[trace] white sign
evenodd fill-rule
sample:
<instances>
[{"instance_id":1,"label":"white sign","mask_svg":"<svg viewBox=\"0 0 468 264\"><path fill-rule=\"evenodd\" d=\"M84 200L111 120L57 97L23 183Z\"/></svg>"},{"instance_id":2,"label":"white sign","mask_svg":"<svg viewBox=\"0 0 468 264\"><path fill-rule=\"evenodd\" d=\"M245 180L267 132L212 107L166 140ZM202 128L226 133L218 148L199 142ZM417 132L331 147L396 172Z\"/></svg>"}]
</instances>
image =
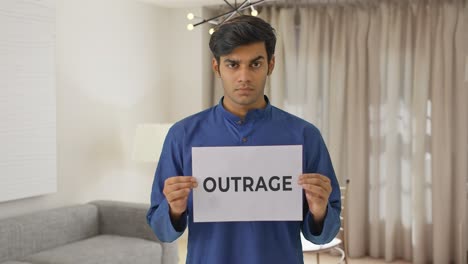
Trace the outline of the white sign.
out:
<instances>
[{"instance_id":1,"label":"white sign","mask_svg":"<svg viewBox=\"0 0 468 264\"><path fill-rule=\"evenodd\" d=\"M218 147L192 147L192 168L193 176L198 180L198 187L193 190L193 210L194 222L252 221L302 221L302 188L298 183L298 178L302 171L302 145L292 146Z\"/></svg>"}]
</instances>

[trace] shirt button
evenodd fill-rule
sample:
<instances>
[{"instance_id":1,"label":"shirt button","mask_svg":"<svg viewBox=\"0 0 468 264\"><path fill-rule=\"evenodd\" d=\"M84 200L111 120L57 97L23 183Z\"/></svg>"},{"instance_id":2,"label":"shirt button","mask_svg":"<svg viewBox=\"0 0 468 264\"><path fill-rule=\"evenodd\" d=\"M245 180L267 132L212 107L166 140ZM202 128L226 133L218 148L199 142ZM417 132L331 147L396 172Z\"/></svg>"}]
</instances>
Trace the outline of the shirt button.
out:
<instances>
[{"instance_id":1,"label":"shirt button","mask_svg":"<svg viewBox=\"0 0 468 264\"><path fill-rule=\"evenodd\" d=\"M240 120L236 122L238 125L242 125L244 123L242 122L244 121Z\"/></svg>"},{"instance_id":2,"label":"shirt button","mask_svg":"<svg viewBox=\"0 0 468 264\"><path fill-rule=\"evenodd\" d=\"M247 138L245 137L243 138L242 139L243 144L244 143L247 142Z\"/></svg>"}]
</instances>

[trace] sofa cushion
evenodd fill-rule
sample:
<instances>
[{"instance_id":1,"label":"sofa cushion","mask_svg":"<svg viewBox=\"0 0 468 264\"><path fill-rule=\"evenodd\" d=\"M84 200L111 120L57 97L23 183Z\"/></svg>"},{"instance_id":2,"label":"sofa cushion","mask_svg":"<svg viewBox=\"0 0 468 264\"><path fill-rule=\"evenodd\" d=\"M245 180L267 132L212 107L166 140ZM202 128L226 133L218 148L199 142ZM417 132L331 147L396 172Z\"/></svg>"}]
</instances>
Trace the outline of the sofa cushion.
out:
<instances>
[{"instance_id":1,"label":"sofa cushion","mask_svg":"<svg viewBox=\"0 0 468 264\"><path fill-rule=\"evenodd\" d=\"M160 244L149 241L144 239L111 235L102 235L87 239L31 255L24 258L22 260L31 262L37 264L104 264L108 263L117 264L126 264L130 263L141 264L161 264L162 249Z\"/></svg>"},{"instance_id":2,"label":"sofa cushion","mask_svg":"<svg viewBox=\"0 0 468 264\"><path fill-rule=\"evenodd\" d=\"M99 234L108 234L124 236L136 237L160 242L157 238L148 224L146 216L148 208L148 204L143 204L115 201L94 201L90 203L97 206L99 217Z\"/></svg>"},{"instance_id":3,"label":"sofa cushion","mask_svg":"<svg viewBox=\"0 0 468 264\"><path fill-rule=\"evenodd\" d=\"M17 259L40 251L49 249L72 242L91 237L98 234L98 210L96 206L91 204L86 204L50 210L42 211L21 216L0 220L0 262L8 260Z\"/></svg>"}]
</instances>

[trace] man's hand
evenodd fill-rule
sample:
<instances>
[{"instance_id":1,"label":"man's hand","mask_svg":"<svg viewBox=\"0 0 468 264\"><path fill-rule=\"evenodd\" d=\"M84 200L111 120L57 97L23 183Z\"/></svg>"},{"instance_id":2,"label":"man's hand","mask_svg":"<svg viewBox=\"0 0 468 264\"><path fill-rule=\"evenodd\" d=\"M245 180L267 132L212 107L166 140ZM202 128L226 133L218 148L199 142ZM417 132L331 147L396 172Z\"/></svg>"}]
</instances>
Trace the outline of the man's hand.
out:
<instances>
[{"instance_id":1,"label":"man's hand","mask_svg":"<svg viewBox=\"0 0 468 264\"><path fill-rule=\"evenodd\" d=\"M302 187L304 189L310 212L311 212L313 216L316 223L321 223L324 219L327 211L328 199L331 193L332 189L330 180L328 177L318 174L310 173L300 175L299 179L299 183Z\"/></svg>"},{"instance_id":2,"label":"man's hand","mask_svg":"<svg viewBox=\"0 0 468 264\"><path fill-rule=\"evenodd\" d=\"M163 192L168 202L170 209L170 214L172 221L178 221L183 213L187 210L187 203L188 199L191 189L197 187L197 182L195 178L191 176L175 176L169 178L165 180Z\"/></svg>"}]
</instances>

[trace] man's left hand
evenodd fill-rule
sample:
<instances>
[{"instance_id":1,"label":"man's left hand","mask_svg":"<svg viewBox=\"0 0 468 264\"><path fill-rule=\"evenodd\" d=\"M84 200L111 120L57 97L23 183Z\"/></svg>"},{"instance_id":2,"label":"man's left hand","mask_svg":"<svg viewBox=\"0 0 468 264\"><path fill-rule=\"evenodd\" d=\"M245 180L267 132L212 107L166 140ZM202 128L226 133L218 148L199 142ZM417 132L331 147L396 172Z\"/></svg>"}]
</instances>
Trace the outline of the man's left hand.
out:
<instances>
[{"instance_id":1,"label":"man's left hand","mask_svg":"<svg viewBox=\"0 0 468 264\"><path fill-rule=\"evenodd\" d=\"M319 174L313 173L307 173L300 175L298 184L299 183L302 187L304 189L309 209L313 216L316 223L321 223L324 219L326 215L328 203L328 200L332 190L330 179L327 177Z\"/></svg>"}]
</instances>

